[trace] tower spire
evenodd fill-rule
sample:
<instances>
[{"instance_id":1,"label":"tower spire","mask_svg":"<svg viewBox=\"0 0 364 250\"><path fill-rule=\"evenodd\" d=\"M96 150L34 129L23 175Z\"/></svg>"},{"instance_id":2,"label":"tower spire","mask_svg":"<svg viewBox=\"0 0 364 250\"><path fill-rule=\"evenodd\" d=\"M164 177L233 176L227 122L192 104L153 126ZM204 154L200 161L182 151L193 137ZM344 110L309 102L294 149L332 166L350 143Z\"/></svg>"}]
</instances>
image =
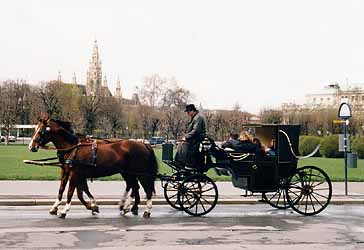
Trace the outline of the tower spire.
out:
<instances>
[{"instance_id":1,"label":"tower spire","mask_svg":"<svg viewBox=\"0 0 364 250\"><path fill-rule=\"evenodd\" d=\"M73 84L77 84L76 75L74 71L72 81Z\"/></svg>"},{"instance_id":2,"label":"tower spire","mask_svg":"<svg viewBox=\"0 0 364 250\"><path fill-rule=\"evenodd\" d=\"M59 70L58 73L57 79L58 83L61 83L62 81L61 73Z\"/></svg>"},{"instance_id":3,"label":"tower spire","mask_svg":"<svg viewBox=\"0 0 364 250\"><path fill-rule=\"evenodd\" d=\"M98 43L97 45L97 41L95 38L92 51L91 59L89 63L89 68L87 72L87 76L86 89L87 95L98 95L103 83L102 80L102 66L99 54Z\"/></svg>"},{"instance_id":4,"label":"tower spire","mask_svg":"<svg viewBox=\"0 0 364 250\"><path fill-rule=\"evenodd\" d=\"M122 98L121 89L121 85L120 81L119 76L118 76L116 84L115 95L116 98L120 99Z\"/></svg>"},{"instance_id":5,"label":"tower spire","mask_svg":"<svg viewBox=\"0 0 364 250\"><path fill-rule=\"evenodd\" d=\"M103 83L103 85L101 86L106 87L108 86L107 82L107 78L105 73Z\"/></svg>"}]
</instances>

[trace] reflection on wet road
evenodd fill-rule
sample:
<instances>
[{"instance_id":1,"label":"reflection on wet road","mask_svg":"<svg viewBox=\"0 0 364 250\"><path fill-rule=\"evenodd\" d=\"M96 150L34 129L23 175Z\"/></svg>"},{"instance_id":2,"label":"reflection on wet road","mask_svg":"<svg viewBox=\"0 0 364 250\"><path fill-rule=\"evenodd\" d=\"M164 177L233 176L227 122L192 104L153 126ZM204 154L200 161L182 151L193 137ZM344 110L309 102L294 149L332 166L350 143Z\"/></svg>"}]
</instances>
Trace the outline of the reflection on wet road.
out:
<instances>
[{"instance_id":1,"label":"reflection on wet road","mask_svg":"<svg viewBox=\"0 0 364 250\"><path fill-rule=\"evenodd\" d=\"M362 206L330 206L323 212L317 216L309 217L302 216L289 210L279 210L263 205L224 205L218 206L206 217L192 217L166 206L153 206L152 218L148 219L133 215L121 216L116 206L106 206L100 207L100 215L93 216L81 206L74 206L66 219L64 220L48 214L48 207L37 206L31 207L0 207L0 245L1 249L18 248L30 248L39 249L60 248L73 249L88 248L107 249L127 247L133 249L186 249L204 247L210 249L274 249L276 245L283 249L338 249L360 249L364 247L364 210Z\"/></svg>"}]
</instances>

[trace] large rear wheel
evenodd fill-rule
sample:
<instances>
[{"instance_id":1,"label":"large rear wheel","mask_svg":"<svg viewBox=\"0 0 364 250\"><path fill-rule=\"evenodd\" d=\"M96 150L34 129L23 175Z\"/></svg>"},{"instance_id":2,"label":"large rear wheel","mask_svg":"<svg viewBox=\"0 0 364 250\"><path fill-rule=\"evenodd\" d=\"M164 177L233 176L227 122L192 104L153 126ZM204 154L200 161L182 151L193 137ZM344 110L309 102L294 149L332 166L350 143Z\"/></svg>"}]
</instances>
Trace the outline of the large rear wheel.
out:
<instances>
[{"instance_id":1,"label":"large rear wheel","mask_svg":"<svg viewBox=\"0 0 364 250\"><path fill-rule=\"evenodd\" d=\"M332 186L331 181L327 174L321 169L317 167L313 166L306 166L301 168L297 169L296 173L292 175L289 181L287 188L287 199L289 204L293 210L303 215L314 215L319 213L325 209L330 202L332 194Z\"/></svg>"},{"instance_id":2,"label":"large rear wheel","mask_svg":"<svg viewBox=\"0 0 364 250\"><path fill-rule=\"evenodd\" d=\"M178 192L178 200L184 211L189 214L195 216L200 216L204 215L208 213L216 206L218 198L218 190L216 185L213 180L206 176L198 174L199 175L193 175L188 177L183 181L179 187Z\"/></svg>"}]
</instances>

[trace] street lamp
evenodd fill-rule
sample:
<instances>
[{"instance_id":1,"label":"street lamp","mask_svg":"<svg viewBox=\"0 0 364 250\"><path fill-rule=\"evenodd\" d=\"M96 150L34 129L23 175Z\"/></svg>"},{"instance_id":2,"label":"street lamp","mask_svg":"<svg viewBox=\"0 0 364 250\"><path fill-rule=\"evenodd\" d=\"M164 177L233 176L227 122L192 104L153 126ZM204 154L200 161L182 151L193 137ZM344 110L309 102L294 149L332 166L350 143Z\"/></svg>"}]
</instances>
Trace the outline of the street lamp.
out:
<instances>
[{"instance_id":1,"label":"street lamp","mask_svg":"<svg viewBox=\"0 0 364 250\"><path fill-rule=\"evenodd\" d=\"M349 124L349 120L348 119L352 117L351 107L346 103L342 103L339 108L338 115L339 118L345 122L343 122L344 128L344 152L345 170L345 195L349 194L348 193L347 186L347 147L348 143L347 132L347 125Z\"/></svg>"}]
</instances>

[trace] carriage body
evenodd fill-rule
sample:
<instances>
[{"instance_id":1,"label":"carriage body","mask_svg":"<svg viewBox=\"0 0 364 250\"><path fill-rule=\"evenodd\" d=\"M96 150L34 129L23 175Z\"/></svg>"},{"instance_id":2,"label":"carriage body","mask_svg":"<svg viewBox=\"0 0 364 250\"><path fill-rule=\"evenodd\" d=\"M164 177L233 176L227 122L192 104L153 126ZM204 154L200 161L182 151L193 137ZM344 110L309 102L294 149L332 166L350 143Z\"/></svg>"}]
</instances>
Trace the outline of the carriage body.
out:
<instances>
[{"instance_id":1,"label":"carriage body","mask_svg":"<svg viewBox=\"0 0 364 250\"><path fill-rule=\"evenodd\" d=\"M272 192L277 190L280 186L280 180L287 178L293 174L297 168L297 160L291 152L291 147L294 152L298 152L300 125L250 125L248 128L255 136L260 139L263 144L268 145L269 141L273 139L276 141L275 155L270 156L261 154L250 154L245 157L238 157L243 153L232 152L227 153L227 158L223 159L216 159L216 165L217 173L221 173L230 174L232 177L232 182L235 187L247 190L253 192ZM288 135L291 140L292 144L290 145L282 131ZM229 171L218 171L224 169Z\"/></svg>"}]
</instances>

